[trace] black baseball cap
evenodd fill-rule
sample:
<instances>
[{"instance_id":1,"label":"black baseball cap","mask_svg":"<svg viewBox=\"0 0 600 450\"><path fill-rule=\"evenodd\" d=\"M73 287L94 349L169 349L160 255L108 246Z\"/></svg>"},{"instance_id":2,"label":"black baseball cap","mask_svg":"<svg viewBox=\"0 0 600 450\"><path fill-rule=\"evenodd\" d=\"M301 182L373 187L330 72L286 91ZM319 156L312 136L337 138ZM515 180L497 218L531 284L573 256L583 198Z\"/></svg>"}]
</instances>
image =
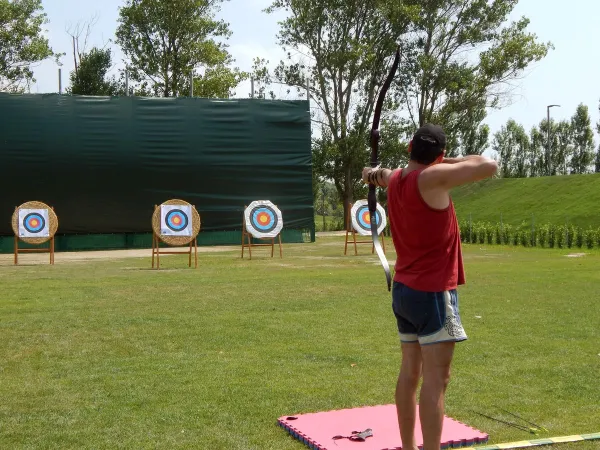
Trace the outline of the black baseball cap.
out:
<instances>
[{"instance_id":1,"label":"black baseball cap","mask_svg":"<svg viewBox=\"0 0 600 450\"><path fill-rule=\"evenodd\" d=\"M429 123L425 124L417 130L413 137L413 145L429 148L437 148L442 151L446 146L446 136L443 130L440 126Z\"/></svg>"}]
</instances>

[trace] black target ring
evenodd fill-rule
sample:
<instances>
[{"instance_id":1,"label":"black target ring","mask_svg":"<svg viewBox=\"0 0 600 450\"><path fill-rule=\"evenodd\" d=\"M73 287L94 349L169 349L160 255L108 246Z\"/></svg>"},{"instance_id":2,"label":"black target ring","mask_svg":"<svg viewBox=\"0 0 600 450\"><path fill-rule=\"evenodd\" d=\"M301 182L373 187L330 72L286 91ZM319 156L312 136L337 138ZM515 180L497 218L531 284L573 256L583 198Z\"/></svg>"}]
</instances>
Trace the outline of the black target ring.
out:
<instances>
[{"instance_id":1,"label":"black target ring","mask_svg":"<svg viewBox=\"0 0 600 450\"><path fill-rule=\"evenodd\" d=\"M36 212L34 213L30 213L26 215L23 219L23 225L25 229L26 229L28 233L36 234L42 232L46 226L46 222L43 216ZM37 221L35 225L30 222Z\"/></svg>"},{"instance_id":2,"label":"black target ring","mask_svg":"<svg viewBox=\"0 0 600 450\"><path fill-rule=\"evenodd\" d=\"M168 212L165 217L165 223L168 228L174 232L180 232L186 229L188 225L189 221L188 216L180 209L173 209ZM181 220L177 223L177 219Z\"/></svg>"},{"instance_id":3,"label":"black target ring","mask_svg":"<svg viewBox=\"0 0 600 450\"><path fill-rule=\"evenodd\" d=\"M250 212L251 223L255 229L261 233L269 233L277 227L278 223L278 216L276 212L272 208L267 205L261 205L259 206L255 206ZM269 222L266 226L261 224L257 218L264 215L268 216Z\"/></svg>"}]
</instances>

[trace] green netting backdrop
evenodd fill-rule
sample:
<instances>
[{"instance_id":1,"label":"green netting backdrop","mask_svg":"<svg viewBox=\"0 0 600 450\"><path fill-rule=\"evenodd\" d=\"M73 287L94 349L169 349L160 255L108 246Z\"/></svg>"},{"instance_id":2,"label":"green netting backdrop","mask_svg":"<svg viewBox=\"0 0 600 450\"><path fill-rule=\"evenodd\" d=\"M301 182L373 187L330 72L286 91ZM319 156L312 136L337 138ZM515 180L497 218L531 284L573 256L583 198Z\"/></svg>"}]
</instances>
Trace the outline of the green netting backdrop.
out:
<instances>
[{"instance_id":1,"label":"green netting backdrop","mask_svg":"<svg viewBox=\"0 0 600 450\"><path fill-rule=\"evenodd\" d=\"M244 206L255 200L270 200L281 209L285 225L281 238L286 242L314 241L314 222L309 101L277 101L248 99L216 100L196 98L86 97L59 95L0 95L0 253L13 250L13 235L10 224L15 207L27 201L42 201L54 207L59 219L55 250L142 248L151 246L151 219L154 206L173 198L182 199L194 204L201 215L202 227L198 239L199 245L240 244Z\"/></svg>"}]
</instances>

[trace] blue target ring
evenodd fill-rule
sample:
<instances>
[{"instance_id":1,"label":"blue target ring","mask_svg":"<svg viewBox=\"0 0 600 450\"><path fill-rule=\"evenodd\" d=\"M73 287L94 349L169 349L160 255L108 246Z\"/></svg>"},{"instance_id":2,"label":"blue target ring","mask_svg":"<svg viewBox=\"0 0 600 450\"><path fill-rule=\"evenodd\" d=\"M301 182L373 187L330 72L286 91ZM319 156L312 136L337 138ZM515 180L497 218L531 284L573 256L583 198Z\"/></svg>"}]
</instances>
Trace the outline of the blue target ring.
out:
<instances>
[{"instance_id":1,"label":"blue target ring","mask_svg":"<svg viewBox=\"0 0 600 450\"><path fill-rule=\"evenodd\" d=\"M180 232L186 229L188 225L189 221L188 217L182 210L178 209L174 209L167 213L165 218L165 222L168 228L175 232Z\"/></svg>"},{"instance_id":2,"label":"blue target ring","mask_svg":"<svg viewBox=\"0 0 600 450\"><path fill-rule=\"evenodd\" d=\"M251 222L252 226L258 231L262 232L267 233L275 229L279 220L275 211L269 207L260 206L253 209L250 214Z\"/></svg>"},{"instance_id":3,"label":"blue target ring","mask_svg":"<svg viewBox=\"0 0 600 450\"><path fill-rule=\"evenodd\" d=\"M363 206L358 208L356 212L356 221L359 226L364 229L369 231L371 230L370 215L369 211L368 206ZM381 217L380 212L376 209L375 218L375 222L378 228L381 223Z\"/></svg>"},{"instance_id":4,"label":"blue target ring","mask_svg":"<svg viewBox=\"0 0 600 450\"><path fill-rule=\"evenodd\" d=\"M44 217L38 213L30 213L25 216L23 220L23 225L25 229L28 233L39 233L45 229L46 223Z\"/></svg>"}]
</instances>

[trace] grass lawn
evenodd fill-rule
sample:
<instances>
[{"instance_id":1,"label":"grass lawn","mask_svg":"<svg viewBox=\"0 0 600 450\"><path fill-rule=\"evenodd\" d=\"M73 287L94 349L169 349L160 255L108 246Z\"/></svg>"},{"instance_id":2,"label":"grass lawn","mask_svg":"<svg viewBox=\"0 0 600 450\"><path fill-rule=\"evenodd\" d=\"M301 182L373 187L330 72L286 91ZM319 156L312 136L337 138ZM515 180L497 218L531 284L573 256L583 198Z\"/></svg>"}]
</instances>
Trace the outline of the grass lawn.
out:
<instances>
[{"instance_id":1,"label":"grass lawn","mask_svg":"<svg viewBox=\"0 0 600 450\"><path fill-rule=\"evenodd\" d=\"M534 214L536 226L548 223L559 225L569 223L583 228L600 226L600 219L597 213L597 206L600 201L600 174L558 176L515 179L489 179L455 188L452 193L458 215L460 220L468 220L470 213L473 221L487 221L499 224L502 215L502 222L517 226L524 222L530 224Z\"/></svg>"},{"instance_id":2,"label":"grass lawn","mask_svg":"<svg viewBox=\"0 0 600 450\"><path fill-rule=\"evenodd\" d=\"M275 425L279 416L393 402L393 391L400 361L399 345L384 274L369 246L361 246L360 255L343 257L344 237L317 238L317 244L285 245L283 260L266 258L267 249L256 249L254 261L240 259L238 250L199 254L199 269L188 269L185 256L161 257L163 271L150 271L150 258L111 261L63 262L57 253L57 265L0 266L0 449L184 449L307 449ZM580 258L566 258L568 251L473 245L464 247L468 284L460 290L461 317L470 339L458 346L447 398L446 414L490 434L490 443L532 439L531 435L476 415L472 410L499 416L498 406L515 412L550 429L539 438L600 431L600 358L599 251ZM554 446L559 449L587 450L600 448L598 441Z\"/></svg>"}]
</instances>

